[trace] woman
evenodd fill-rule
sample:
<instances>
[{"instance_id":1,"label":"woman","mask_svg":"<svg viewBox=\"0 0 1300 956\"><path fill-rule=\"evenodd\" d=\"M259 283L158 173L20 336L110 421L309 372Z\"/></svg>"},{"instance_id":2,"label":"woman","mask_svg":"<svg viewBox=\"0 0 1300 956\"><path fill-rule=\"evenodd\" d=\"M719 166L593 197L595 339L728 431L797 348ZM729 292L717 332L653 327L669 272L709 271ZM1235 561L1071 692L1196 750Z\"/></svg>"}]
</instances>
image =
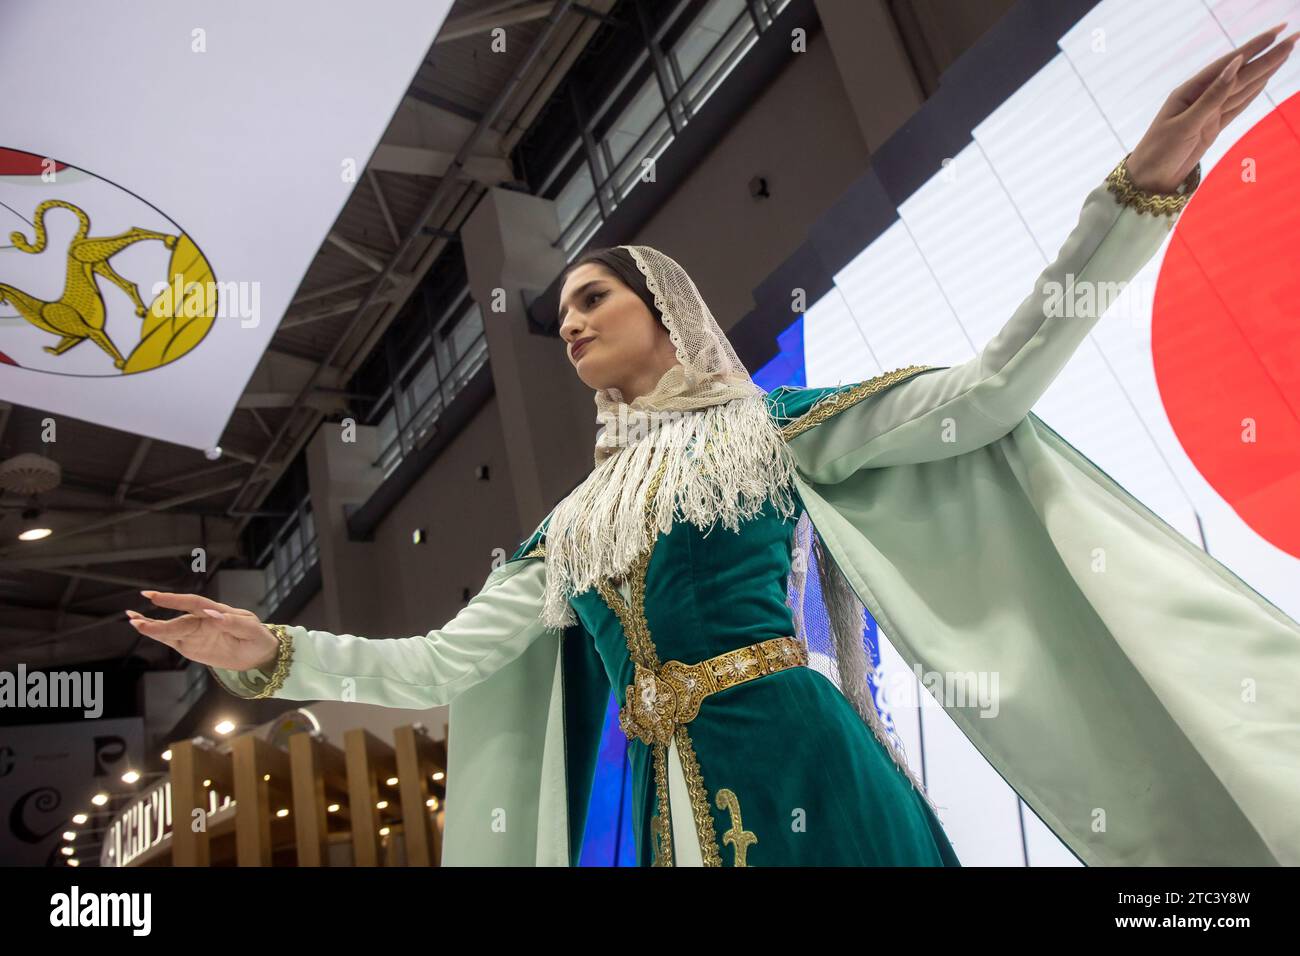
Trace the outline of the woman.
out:
<instances>
[{"instance_id":1,"label":"woman","mask_svg":"<svg viewBox=\"0 0 1300 956\"><path fill-rule=\"evenodd\" d=\"M601 428L591 471L449 624L426 635L385 642L259 621L254 614L195 595L145 593L157 605L187 612L168 622L132 615L135 627L209 667L238 696L363 701L398 707L452 706L444 863L576 863L605 705L613 688L630 748L638 861L643 865L959 865L934 811L871 702L861 628L864 602L908 663L937 673L998 672L1005 689L993 720L952 707L952 718L1028 804L1085 863L1300 862L1300 839L1287 814L1300 792L1295 684L1300 682L1300 627L1149 512L1029 412L1097 318L1051 321L1045 301L1050 282L1127 282L1159 247L1198 181L1200 156L1291 53L1296 34L1271 47L1279 26L1210 65L1173 93L1137 147L1086 197L1079 223L1009 323L975 359L954 368L909 367L842 388L758 390L687 275L672 259L645 245L589 253L564 273L560 330L579 378L593 389ZM1240 670L1268 686L1250 709L1232 697ZM1232 662L1225 685L1180 675ZM813 614L830 620L831 641L810 648ZM1097 575L1084 559L1102 547L1113 571ZM804 588L813 566L821 587Z\"/></svg>"}]
</instances>

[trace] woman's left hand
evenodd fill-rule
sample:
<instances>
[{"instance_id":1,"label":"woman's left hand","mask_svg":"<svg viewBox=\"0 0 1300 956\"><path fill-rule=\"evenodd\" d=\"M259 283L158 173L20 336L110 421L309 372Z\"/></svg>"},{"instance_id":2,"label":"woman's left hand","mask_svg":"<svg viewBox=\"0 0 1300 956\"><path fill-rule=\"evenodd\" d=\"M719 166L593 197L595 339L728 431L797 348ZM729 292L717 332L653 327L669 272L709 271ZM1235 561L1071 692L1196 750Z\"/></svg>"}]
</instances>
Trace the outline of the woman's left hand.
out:
<instances>
[{"instance_id":1,"label":"woman's left hand","mask_svg":"<svg viewBox=\"0 0 1300 956\"><path fill-rule=\"evenodd\" d=\"M1130 178L1138 188L1161 193L1173 193L1196 165L1224 127L1249 105L1292 53L1300 31L1291 34L1269 49L1278 33L1285 27L1284 23L1263 33L1211 63L1172 92L1129 157L1127 164Z\"/></svg>"}]
</instances>

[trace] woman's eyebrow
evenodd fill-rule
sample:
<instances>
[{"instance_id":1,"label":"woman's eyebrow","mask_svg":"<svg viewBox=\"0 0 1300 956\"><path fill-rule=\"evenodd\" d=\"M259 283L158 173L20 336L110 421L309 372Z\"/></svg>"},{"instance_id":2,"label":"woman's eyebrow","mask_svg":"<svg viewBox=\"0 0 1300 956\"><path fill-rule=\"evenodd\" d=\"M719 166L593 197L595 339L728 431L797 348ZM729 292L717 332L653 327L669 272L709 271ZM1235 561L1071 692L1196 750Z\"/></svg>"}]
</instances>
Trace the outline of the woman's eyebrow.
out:
<instances>
[{"instance_id":1,"label":"woman's eyebrow","mask_svg":"<svg viewBox=\"0 0 1300 956\"><path fill-rule=\"evenodd\" d=\"M583 292L590 287L603 281L603 279L598 278L589 280L574 290L570 298L570 302L575 298L580 298ZM559 313L559 323L562 324L568 311L568 305L563 303Z\"/></svg>"}]
</instances>

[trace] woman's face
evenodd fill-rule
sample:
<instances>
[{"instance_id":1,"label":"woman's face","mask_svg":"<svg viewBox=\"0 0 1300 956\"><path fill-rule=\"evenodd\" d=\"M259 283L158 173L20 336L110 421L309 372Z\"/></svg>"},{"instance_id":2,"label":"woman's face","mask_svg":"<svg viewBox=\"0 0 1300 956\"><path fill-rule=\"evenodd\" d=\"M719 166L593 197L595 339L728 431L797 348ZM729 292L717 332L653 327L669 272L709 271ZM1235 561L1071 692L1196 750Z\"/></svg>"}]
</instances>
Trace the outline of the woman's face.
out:
<instances>
[{"instance_id":1,"label":"woman's face","mask_svg":"<svg viewBox=\"0 0 1300 956\"><path fill-rule=\"evenodd\" d=\"M578 266L567 275L560 293L560 334L566 345L566 351L581 380L592 389L618 388L626 401L650 391L667 369L676 363L676 355L666 330L636 293L603 264L591 262Z\"/></svg>"}]
</instances>

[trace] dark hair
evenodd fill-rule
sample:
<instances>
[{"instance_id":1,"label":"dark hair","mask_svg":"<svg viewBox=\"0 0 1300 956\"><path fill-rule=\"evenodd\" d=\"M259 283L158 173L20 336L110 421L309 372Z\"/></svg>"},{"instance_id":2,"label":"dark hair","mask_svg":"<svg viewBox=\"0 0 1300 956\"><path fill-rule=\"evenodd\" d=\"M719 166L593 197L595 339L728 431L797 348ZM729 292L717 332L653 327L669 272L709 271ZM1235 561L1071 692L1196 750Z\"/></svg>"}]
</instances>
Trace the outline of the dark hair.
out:
<instances>
[{"instance_id":1,"label":"dark hair","mask_svg":"<svg viewBox=\"0 0 1300 956\"><path fill-rule=\"evenodd\" d=\"M594 262L606 267L611 271L644 301L652 316L662 324L663 320L661 312L655 305L653 296L648 289L643 275L629 251L622 247L609 247L588 250L564 268L560 276L561 289L569 273L581 265Z\"/></svg>"}]
</instances>

